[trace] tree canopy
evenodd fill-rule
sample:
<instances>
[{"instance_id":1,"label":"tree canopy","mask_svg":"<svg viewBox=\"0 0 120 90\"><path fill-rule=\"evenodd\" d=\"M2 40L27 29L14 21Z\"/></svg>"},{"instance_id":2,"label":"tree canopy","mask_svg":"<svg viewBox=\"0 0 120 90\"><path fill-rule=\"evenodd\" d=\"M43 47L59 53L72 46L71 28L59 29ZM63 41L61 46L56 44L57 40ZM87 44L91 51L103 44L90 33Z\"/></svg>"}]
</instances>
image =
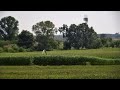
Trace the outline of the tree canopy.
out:
<instances>
[{"instance_id":1,"label":"tree canopy","mask_svg":"<svg viewBox=\"0 0 120 90\"><path fill-rule=\"evenodd\" d=\"M18 23L19 23L15 18L11 16L6 16L8 17L3 17L0 21L0 36L5 40L14 40L18 34L18 29L19 31L18 27Z\"/></svg>"},{"instance_id":2,"label":"tree canopy","mask_svg":"<svg viewBox=\"0 0 120 90\"><path fill-rule=\"evenodd\" d=\"M43 21L39 22L32 26L32 30L36 35L36 40L38 43L37 50L41 50L45 49L50 50L53 46L54 40L53 40L55 32L57 31L54 24L52 23L54 22L48 21Z\"/></svg>"},{"instance_id":3,"label":"tree canopy","mask_svg":"<svg viewBox=\"0 0 120 90\"><path fill-rule=\"evenodd\" d=\"M67 25L63 24L63 26L59 28L59 32L62 33L63 33L63 38L66 38L66 41L64 43L65 48L67 49L71 49L72 47L76 49L82 48L86 47L84 48L95 48L94 44L92 44L96 42L98 38L97 37L97 33L94 31L93 27L89 27L87 23L83 23L78 25L72 24L68 27Z\"/></svg>"},{"instance_id":4,"label":"tree canopy","mask_svg":"<svg viewBox=\"0 0 120 90\"><path fill-rule=\"evenodd\" d=\"M33 34L26 30L23 30L18 36L18 45L25 48L29 48L33 46L34 40Z\"/></svg>"}]
</instances>

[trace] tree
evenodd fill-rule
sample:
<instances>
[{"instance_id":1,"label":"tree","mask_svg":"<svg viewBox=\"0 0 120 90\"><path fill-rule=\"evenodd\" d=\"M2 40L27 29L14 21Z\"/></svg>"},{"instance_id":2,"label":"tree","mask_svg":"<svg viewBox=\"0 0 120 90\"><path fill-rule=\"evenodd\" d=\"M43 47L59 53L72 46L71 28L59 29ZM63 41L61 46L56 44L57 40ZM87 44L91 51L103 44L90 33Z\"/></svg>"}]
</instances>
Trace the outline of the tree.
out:
<instances>
[{"instance_id":1,"label":"tree","mask_svg":"<svg viewBox=\"0 0 120 90\"><path fill-rule=\"evenodd\" d=\"M32 30L36 35L36 40L38 43L37 50L44 50L42 49L50 50L52 47L53 43L51 43L51 40L53 42L54 34L57 33L57 29L56 29L54 24L50 21L43 21L39 22L32 26Z\"/></svg>"},{"instance_id":2,"label":"tree","mask_svg":"<svg viewBox=\"0 0 120 90\"><path fill-rule=\"evenodd\" d=\"M49 37L53 37L54 35L55 30L56 32L55 26L52 22L48 21L42 21L38 23L36 23L36 24L32 26L32 30L36 35L40 34L38 35L43 35Z\"/></svg>"},{"instance_id":3,"label":"tree","mask_svg":"<svg viewBox=\"0 0 120 90\"><path fill-rule=\"evenodd\" d=\"M88 48L95 48L95 44L93 43L97 43L98 40L96 39L98 39L97 34L94 30L93 27L91 27L89 28L87 24L88 23L81 23L83 24L75 25L76 24L71 24L69 28L68 27L68 26L64 24L62 28L61 26L58 30L63 33L63 38L66 38L66 41L64 43L64 48L67 49L71 49L71 47L76 48L74 49L85 48L83 47Z\"/></svg>"},{"instance_id":4,"label":"tree","mask_svg":"<svg viewBox=\"0 0 120 90\"><path fill-rule=\"evenodd\" d=\"M11 16L9 16L2 18L0 21L0 36L5 40L13 40L17 37L18 33L18 29L19 31L18 27L18 23L19 23L15 18Z\"/></svg>"},{"instance_id":5,"label":"tree","mask_svg":"<svg viewBox=\"0 0 120 90\"><path fill-rule=\"evenodd\" d=\"M69 38L70 37L69 30L68 26L65 24L64 23L62 27L59 27L58 31L63 34L63 38L67 39L66 40L65 42L64 40L63 46L64 44L63 49L68 50L66 49L71 49L71 46Z\"/></svg>"},{"instance_id":6,"label":"tree","mask_svg":"<svg viewBox=\"0 0 120 90\"><path fill-rule=\"evenodd\" d=\"M23 30L18 36L18 45L25 48L29 48L33 46L34 40L33 34L26 30Z\"/></svg>"}]
</instances>

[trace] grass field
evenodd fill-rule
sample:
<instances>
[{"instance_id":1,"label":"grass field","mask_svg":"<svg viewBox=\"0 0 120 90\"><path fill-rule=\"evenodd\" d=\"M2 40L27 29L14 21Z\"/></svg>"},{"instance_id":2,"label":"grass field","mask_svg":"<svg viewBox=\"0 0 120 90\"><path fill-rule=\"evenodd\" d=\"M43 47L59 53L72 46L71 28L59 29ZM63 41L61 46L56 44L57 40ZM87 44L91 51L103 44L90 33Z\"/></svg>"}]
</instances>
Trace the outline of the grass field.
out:
<instances>
[{"instance_id":1,"label":"grass field","mask_svg":"<svg viewBox=\"0 0 120 90\"><path fill-rule=\"evenodd\" d=\"M0 79L120 79L120 65L112 65L96 66L98 65L94 66L78 66L80 65L72 66L38 66L34 65L36 66L0 66Z\"/></svg>"},{"instance_id":2,"label":"grass field","mask_svg":"<svg viewBox=\"0 0 120 90\"><path fill-rule=\"evenodd\" d=\"M82 50L59 50L55 51L57 50L53 51L47 51L47 56L57 56L55 55L59 56L63 55L64 56L90 56L104 58L105 58L120 59L120 48L105 48L101 49L96 49ZM28 55L28 57L37 56L42 56L42 52L20 52L18 53L0 53L0 57L17 56L15 57L19 56L23 56L27 57Z\"/></svg>"},{"instance_id":3,"label":"grass field","mask_svg":"<svg viewBox=\"0 0 120 90\"><path fill-rule=\"evenodd\" d=\"M67 66L63 65L59 66L41 66L33 65L29 65L27 66L0 66L0 79L120 79L120 65L71 65ZM105 48L103 49L98 49L80 50L63 50L51 51L47 51L47 56L69 56L88 56L104 58L111 59L120 59L120 48ZM43 52L22 52L20 53L0 53L0 57L30 57L43 56L42 53Z\"/></svg>"}]
</instances>

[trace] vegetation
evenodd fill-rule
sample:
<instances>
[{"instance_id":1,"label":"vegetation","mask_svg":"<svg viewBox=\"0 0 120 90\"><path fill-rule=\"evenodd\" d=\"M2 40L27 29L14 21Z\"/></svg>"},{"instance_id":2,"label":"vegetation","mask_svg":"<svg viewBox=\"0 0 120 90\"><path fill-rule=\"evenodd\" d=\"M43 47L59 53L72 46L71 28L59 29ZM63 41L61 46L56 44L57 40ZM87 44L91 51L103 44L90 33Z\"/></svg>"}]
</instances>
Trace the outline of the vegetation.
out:
<instances>
[{"instance_id":1,"label":"vegetation","mask_svg":"<svg viewBox=\"0 0 120 90\"><path fill-rule=\"evenodd\" d=\"M85 56L89 57L87 56L96 57L102 58L115 59L119 59L120 57L120 48L102 48L100 49L89 49L85 50L87 49L83 50L61 50L47 51L47 55L42 54L42 52L41 51L31 52L21 52L13 53L9 53L3 52L5 53L0 53L0 57L15 57L13 56L20 57L18 56L22 57L26 56L24 57L31 57L46 56ZM21 48L22 49L24 50L25 49Z\"/></svg>"},{"instance_id":2,"label":"vegetation","mask_svg":"<svg viewBox=\"0 0 120 90\"><path fill-rule=\"evenodd\" d=\"M15 60L20 60L20 58L22 58L21 61L25 62L24 61L24 59L28 58L29 60L32 64L41 65L86 65L88 63L91 65L119 65L120 63L120 48L105 48L101 49L81 50L63 50L51 51L47 51L47 55L42 54L42 52L30 52L14 53L2 53L0 54L0 58L3 62L4 60L4 58L11 58L9 59L8 59L8 61L12 63L12 61L9 61L10 60L15 57ZM14 60L13 61L14 63Z\"/></svg>"},{"instance_id":3,"label":"vegetation","mask_svg":"<svg viewBox=\"0 0 120 90\"><path fill-rule=\"evenodd\" d=\"M41 57L34 57L33 61L34 59L33 63L37 65L85 65L89 62L90 65L120 65L120 59L106 59L102 58L90 57L84 57L80 56L82 57L74 56L76 57L66 56L68 57L62 56L43 56Z\"/></svg>"},{"instance_id":4,"label":"vegetation","mask_svg":"<svg viewBox=\"0 0 120 90\"><path fill-rule=\"evenodd\" d=\"M32 26L32 31L36 34L34 35L26 30L21 30L23 31L19 34L18 35L19 30L18 25L19 21L17 21L14 17L10 16L6 16L8 17L3 17L0 21L0 78L14 78L18 79L19 78L27 79L33 78L38 79L42 78L46 79L53 78L68 78L73 79L71 78L78 79L80 78L85 79L96 79L94 78L102 79L107 78L112 79L110 78L116 79L120 78L120 72L119 74L120 66L120 40L113 40L112 38L108 37L104 34L101 34L98 38L98 35L93 28L94 27L89 27L87 23L88 19L89 18L84 18L86 22L78 25L72 24L68 27L67 25L63 24L63 26L57 29L53 23L54 22L48 21L41 21ZM56 40L54 36L58 31L63 34L63 40ZM41 50L45 50L43 49L47 50L47 55L42 54ZM119 32L118 34L117 32L115 37L119 38ZM47 66L49 65L58 65L56 66ZM23 66L23 65L27 65L28 66ZM37 66L40 65L42 66Z\"/></svg>"},{"instance_id":5,"label":"vegetation","mask_svg":"<svg viewBox=\"0 0 120 90\"><path fill-rule=\"evenodd\" d=\"M9 16L2 18L0 21L0 37L4 39L2 40L15 40L18 34L18 29L19 31L18 27L18 23L19 23L15 18L11 16Z\"/></svg>"},{"instance_id":6,"label":"vegetation","mask_svg":"<svg viewBox=\"0 0 120 90\"><path fill-rule=\"evenodd\" d=\"M34 39L33 34L26 30L23 30L18 36L18 44L20 47L29 48L33 47L34 41Z\"/></svg>"},{"instance_id":7,"label":"vegetation","mask_svg":"<svg viewBox=\"0 0 120 90\"><path fill-rule=\"evenodd\" d=\"M32 31L36 34L34 35L26 30L21 30L23 31L19 34L18 35L19 29L18 25L19 21L17 21L14 17L10 16L6 16L8 17L3 17L0 21L0 48L1 46L0 52L20 52L29 51L27 52L34 51L41 51L44 49L48 50L61 49L67 50L76 49L94 49L106 47L111 47L113 48L118 47L119 49L120 45L120 40L114 40L104 34L99 35L99 38L93 27L88 26L87 22L79 24L78 25L72 24L68 27L67 25L63 24L63 26L58 28L58 29L56 28L54 23L48 20L49 21L41 21L32 26ZM59 32L63 34L63 41L57 40L54 37L57 32ZM117 38L119 37L119 33L117 33L115 34ZM84 17L85 21L89 19ZM14 46L11 45L14 44Z\"/></svg>"},{"instance_id":8,"label":"vegetation","mask_svg":"<svg viewBox=\"0 0 120 90\"><path fill-rule=\"evenodd\" d=\"M35 49L40 50L47 49L45 50L50 50L54 47L53 43L54 45L54 39L53 41L55 31L55 29L56 31L55 26L52 22L48 21L42 21L38 23L35 23L37 24L32 26L32 30L36 35L36 41L38 44L37 43L37 48Z\"/></svg>"},{"instance_id":9,"label":"vegetation","mask_svg":"<svg viewBox=\"0 0 120 90\"><path fill-rule=\"evenodd\" d=\"M72 65L74 66L38 66L34 65L32 66L0 66L0 79L120 79L120 74L119 69L120 71L120 65L106 65L96 66L98 65L93 66L89 65L85 66L75 65L77 66Z\"/></svg>"},{"instance_id":10,"label":"vegetation","mask_svg":"<svg viewBox=\"0 0 120 90\"><path fill-rule=\"evenodd\" d=\"M31 64L31 60L30 62L31 59L28 57L0 57L0 65L30 65Z\"/></svg>"},{"instance_id":11,"label":"vegetation","mask_svg":"<svg viewBox=\"0 0 120 90\"><path fill-rule=\"evenodd\" d=\"M78 26L74 24L71 24L69 28L67 25L63 24L63 27L61 27L60 26L59 31L63 33L63 38L66 38L66 40L64 44L64 49L71 49L71 47L74 47L75 49L84 48L89 48L87 49L91 48L95 48L99 47L98 44L96 44L98 40L96 39L98 39L97 34L94 30L93 27L90 27L90 29L87 23L81 23L83 24L79 24Z\"/></svg>"}]
</instances>

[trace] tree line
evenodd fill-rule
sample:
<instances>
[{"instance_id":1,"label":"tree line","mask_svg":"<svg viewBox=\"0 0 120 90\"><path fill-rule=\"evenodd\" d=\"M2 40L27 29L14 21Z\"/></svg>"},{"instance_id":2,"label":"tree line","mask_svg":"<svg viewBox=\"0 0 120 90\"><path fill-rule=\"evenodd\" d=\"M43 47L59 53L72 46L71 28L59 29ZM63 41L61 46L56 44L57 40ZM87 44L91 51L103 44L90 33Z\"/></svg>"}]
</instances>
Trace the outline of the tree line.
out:
<instances>
[{"instance_id":1,"label":"tree line","mask_svg":"<svg viewBox=\"0 0 120 90\"><path fill-rule=\"evenodd\" d=\"M65 24L57 29L54 23L50 21L42 21L38 22L32 26L32 29L33 33L32 33L27 30L22 30L22 31L19 35L19 30L18 25L19 27L19 21L15 19L15 18L11 16L6 16L8 17L3 17L0 21L0 49L5 48L10 48L14 47L15 48L19 48L19 50L25 49L28 50L28 49L31 51L37 50L39 51L44 49L48 50L59 49L66 49L64 50L71 49L92 49L104 47L120 47L120 42L119 40L115 41L112 40L112 38L107 38L103 35L102 34L99 38L96 33L93 27L89 27L87 23L82 23L78 25L74 24L72 24L69 26L68 26ZM63 42L59 41L54 39L54 35L58 33L59 31L63 36L64 39L65 37L65 41ZM63 44L63 48L60 48L60 45ZM34 33L35 35L32 34Z\"/></svg>"}]
</instances>

